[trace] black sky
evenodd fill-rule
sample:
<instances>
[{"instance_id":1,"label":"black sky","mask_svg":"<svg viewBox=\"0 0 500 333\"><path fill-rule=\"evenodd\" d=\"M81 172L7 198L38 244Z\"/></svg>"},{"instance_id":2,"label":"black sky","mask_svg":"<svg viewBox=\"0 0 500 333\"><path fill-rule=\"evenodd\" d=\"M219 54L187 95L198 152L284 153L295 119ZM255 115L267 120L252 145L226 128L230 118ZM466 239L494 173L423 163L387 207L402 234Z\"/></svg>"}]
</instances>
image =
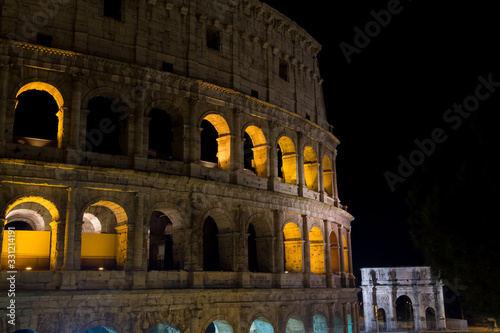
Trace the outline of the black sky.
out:
<instances>
[{"instance_id":1,"label":"black sky","mask_svg":"<svg viewBox=\"0 0 500 333\"><path fill-rule=\"evenodd\" d=\"M281 0L266 0L265 2L295 21L322 45L322 50L318 56L329 122L334 126L334 133L339 139L337 166L340 200L356 218L352 225L353 255L355 274L363 267L419 265L424 263L411 242L407 221L408 215L405 203L406 186L417 171L408 177L406 183L398 183L392 192L384 177L386 171L397 173L399 155L406 157L417 148L414 141L430 138L432 129L444 127L450 140L441 144L452 144L452 137L461 133L449 130L443 119L444 113L456 103L462 103L467 96L473 95L480 75L486 78L491 74L494 81L500 81L500 49L499 44L500 21L493 1L446 2L409 0L397 2L393 0L357 1L352 0L291 2ZM375 20L372 13L387 10L388 6L399 9L397 14L392 14L390 22L371 38L369 44L353 55L349 64L339 47L342 42L355 46L355 26L364 31L367 23ZM500 97L493 95L480 106L477 112L499 112Z\"/></svg>"}]
</instances>

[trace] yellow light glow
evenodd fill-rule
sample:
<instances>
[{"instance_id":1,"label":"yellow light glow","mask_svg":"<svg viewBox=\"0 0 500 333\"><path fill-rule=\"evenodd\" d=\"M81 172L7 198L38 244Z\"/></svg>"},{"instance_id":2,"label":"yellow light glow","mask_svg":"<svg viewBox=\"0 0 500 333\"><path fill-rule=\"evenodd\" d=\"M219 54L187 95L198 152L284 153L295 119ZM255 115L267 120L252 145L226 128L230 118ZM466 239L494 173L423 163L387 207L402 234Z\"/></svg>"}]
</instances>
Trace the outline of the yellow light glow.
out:
<instances>
[{"instance_id":1,"label":"yellow light glow","mask_svg":"<svg viewBox=\"0 0 500 333\"><path fill-rule=\"evenodd\" d=\"M283 231L284 235L285 259L285 270L291 272L303 272L302 253L302 243L303 243L299 227L294 223L287 223Z\"/></svg>"},{"instance_id":2,"label":"yellow light glow","mask_svg":"<svg viewBox=\"0 0 500 333\"><path fill-rule=\"evenodd\" d=\"M31 271L32 269L32 267L28 267L30 266L26 267L27 272L28 271Z\"/></svg>"}]
</instances>

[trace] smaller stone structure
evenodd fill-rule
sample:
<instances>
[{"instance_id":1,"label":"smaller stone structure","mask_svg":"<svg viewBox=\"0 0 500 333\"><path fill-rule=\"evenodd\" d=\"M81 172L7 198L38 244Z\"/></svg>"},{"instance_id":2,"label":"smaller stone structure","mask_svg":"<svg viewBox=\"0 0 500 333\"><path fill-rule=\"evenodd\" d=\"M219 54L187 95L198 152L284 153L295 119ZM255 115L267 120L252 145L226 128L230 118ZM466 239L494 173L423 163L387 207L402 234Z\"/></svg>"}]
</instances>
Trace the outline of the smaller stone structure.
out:
<instances>
[{"instance_id":1,"label":"smaller stone structure","mask_svg":"<svg viewBox=\"0 0 500 333\"><path fill-rule=\"evenodd\" d=\"M362 289L365 332L409 330L415 331L430 330L446 330L446 322L443 295L443 285L441 281L432 276L430 267L386 267L384 268L362 268Z\"/></svg>"}]
</instances>

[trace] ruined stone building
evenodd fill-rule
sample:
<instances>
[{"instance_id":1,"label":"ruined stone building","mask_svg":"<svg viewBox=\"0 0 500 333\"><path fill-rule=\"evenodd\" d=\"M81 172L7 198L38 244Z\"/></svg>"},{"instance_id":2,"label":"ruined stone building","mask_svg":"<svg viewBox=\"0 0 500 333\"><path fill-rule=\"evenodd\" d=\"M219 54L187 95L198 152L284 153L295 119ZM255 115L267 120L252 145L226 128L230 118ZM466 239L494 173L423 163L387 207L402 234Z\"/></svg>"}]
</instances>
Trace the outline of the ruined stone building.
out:
<instances>
[{"instance_id":1,"label":"ruined stone building","mask_svg":"<svg viewBox=\"0 0 500 333\"><path fill-rule=\"evenodd\" d=\"M338 201L335 165L337 141L327 120L317 59L320 45L298 25L274 9L256 0L0 0L0 196L1 254L0 291L14 288L15 294L1 292L0 331L31 330L41 333L68 332L337 332L359 332L357 292L351 256L351 216Z\"/></svg>"}]
</instances>

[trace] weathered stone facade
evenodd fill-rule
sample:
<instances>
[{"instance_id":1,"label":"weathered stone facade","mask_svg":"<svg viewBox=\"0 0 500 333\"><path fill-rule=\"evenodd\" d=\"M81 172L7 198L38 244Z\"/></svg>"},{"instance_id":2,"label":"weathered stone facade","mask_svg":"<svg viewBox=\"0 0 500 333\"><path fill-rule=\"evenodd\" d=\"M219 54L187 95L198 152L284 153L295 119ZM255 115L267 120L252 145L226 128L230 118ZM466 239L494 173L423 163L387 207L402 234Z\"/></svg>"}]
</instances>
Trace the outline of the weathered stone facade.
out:
<instances>
[{"instance_id":1,"label":"weathered stone facade","mask_svg":"<svg viewBox=\"0 0 500 333\"><path fill-rule=\"evenodd\" d=\"M438 330L446 330L446 323L442 282L432 276L430 267L401 267L361 268L362 279L363 307L365 332L410 330L415 331Z\"/></svg>"},{"instance_id":2,"label":"weathered stone facade","mask_svg":"<svg viewBox=\"0 0 500 333\"><path fill-rule=\"evenodd\" d=\"M2 255L1 288L9 291L11 274L15 276L15 296L0 295L2 314L11 300L15 299L15 325L9 324L9 309L0 319L0 330L32 329L38 332L90 332L98 326L118 332L205 332L213 326L219 332L358 332L357 290L352 272L350 234L352 218L338 200L335 165L337 140L327 122L316 55L321 46L299 26L269 6L255 0L169 1L0 0L0 215ZM16 252L11 255L8 245L15 244Z\"/></svg>"}]
</instances>

